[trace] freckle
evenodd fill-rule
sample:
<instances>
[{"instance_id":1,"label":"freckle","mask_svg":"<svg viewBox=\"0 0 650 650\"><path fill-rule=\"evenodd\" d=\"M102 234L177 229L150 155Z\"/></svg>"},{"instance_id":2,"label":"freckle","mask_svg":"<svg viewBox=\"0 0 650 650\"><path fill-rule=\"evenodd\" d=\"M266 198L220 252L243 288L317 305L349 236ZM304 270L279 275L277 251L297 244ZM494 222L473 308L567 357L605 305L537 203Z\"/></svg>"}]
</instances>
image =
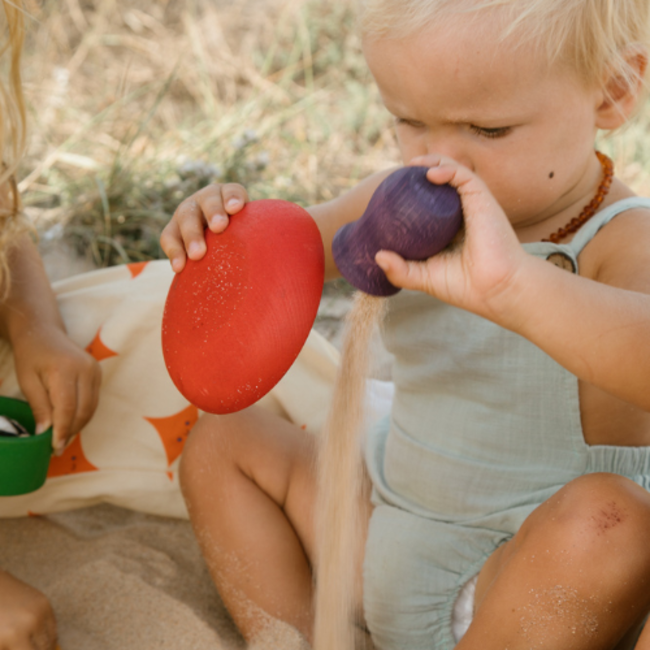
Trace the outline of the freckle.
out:
<instances>
[{"instance_id":1,"label":"freckle","mask_svg":"<svg viewBox=\"0 0 650 650\"><path fill-rule=\"evenodd\" d=\"M551 179L554 178L554 171L551 171L549 174L549 178Z\"/></svg>"}]
</instances>

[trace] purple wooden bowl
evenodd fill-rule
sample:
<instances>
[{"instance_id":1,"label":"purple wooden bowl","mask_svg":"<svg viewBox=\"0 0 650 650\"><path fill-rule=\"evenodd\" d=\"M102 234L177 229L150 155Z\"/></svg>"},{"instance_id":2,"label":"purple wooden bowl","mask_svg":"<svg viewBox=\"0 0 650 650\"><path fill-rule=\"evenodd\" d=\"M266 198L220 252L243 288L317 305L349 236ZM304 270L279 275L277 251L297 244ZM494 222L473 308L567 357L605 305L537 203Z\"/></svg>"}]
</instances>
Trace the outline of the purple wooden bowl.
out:
<instances>
[{"instance_id":1,"label":"purple wooden bowl","mask_svg":"<svg viewBox=\"0 0 650 650\"><path fill-rule=\"evenodd\" d=\"M462 225L462 211L460 199L456 190L449 185L434 185L426 177L428 167L404 167L391 174L378 186L361 218L340 228L335 235L332 245L334 260L343 277L358 289L375 296L392 296L400 290L389 282L383 271L374 261L376 253L380 250L394 251L407 260L425 260L443 250L452 240Z\"/></svg>"}]
</instances>

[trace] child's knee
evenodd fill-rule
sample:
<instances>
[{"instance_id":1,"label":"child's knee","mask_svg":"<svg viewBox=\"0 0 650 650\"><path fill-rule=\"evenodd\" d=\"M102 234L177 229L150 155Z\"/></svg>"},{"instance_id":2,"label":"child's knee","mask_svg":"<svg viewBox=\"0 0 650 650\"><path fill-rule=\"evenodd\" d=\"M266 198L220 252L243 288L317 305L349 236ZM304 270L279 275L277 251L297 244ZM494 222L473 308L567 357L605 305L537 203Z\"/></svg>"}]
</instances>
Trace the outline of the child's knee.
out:
<instances>
[{"instance_id":1,"label":"child's knee","mask_svg":"<svg viewBox=\"0 0 650 650\"><path fill-rule=\"evenodd\" d=\"M596 563L602 557L623 566L627 563L634 564L637 570L645 571L650 575L650 494L632 481L622 476L608 473L596 473L583 476L570 482L540 508L536 516L531 516L522 529L525 535L532 533L543 519L549 535L556 538L557 544L567 554L574 556L584 555Z\"/></svg>"}]
</instances>

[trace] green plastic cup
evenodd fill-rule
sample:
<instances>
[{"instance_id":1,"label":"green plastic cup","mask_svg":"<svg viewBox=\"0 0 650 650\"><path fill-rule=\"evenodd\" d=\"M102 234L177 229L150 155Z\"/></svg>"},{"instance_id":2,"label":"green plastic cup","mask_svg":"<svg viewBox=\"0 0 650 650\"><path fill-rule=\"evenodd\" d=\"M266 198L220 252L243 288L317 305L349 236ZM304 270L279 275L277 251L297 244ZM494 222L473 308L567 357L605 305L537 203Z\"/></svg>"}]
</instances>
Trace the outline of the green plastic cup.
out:
<instances>
[{"instance_id":1,"label":"green plastic cup","mask_svg":"<svg viewBox=\"0 0 650 650\"><path fill-rule=\"evenodd\" d=\"M22 438L0 437L0 496L13 496L33 492L42 486L45 482L52 451L52 427L40 434ZM26 401L5 397L0 397L0 414L17 421L31 433L35 432L35 421L30 407Z\"/></svg>"}]
</instances>

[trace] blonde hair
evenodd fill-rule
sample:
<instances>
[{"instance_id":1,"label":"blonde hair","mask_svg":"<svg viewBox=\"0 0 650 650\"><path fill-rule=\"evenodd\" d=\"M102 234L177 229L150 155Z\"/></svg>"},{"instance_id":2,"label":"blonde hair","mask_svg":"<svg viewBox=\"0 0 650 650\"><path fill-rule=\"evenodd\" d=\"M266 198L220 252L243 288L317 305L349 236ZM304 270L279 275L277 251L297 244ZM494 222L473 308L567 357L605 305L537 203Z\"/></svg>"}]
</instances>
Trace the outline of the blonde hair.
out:
<instances>
[{"instance_id":1,"label":"blonde hair","mask_svg":"<svg viewBox=\"0 0 650 650\"><path fill-rule=\"evenodd\" d=\"M21 78L20 65L24 39L24 12L21 1L1 0L3 12L0 16L2 23L2 40L0 44L0 60L3 76L0 80L0 147L2 166L0 170L0 298L8 291L10 279L8 261L9 250L29 228L23 216L20 199L15 180L15 172L25 148L26 124L26 117ZM8 83L4 84L4 77Z\"/></svg>"},{"instance_id":2,"label":"blonde hair","mask_svg":"<svg viewBox=\"0 0 650 650\"><path fill-rule=\"evenodd\" d=\"M479 26L483 11L489 10L502 12L504 28L499 38L511 40L516 44L533 43L547 55L549 63L560 61L572 67L586 83L602 83L607 72L611 71L630 82L639 82L639 73L629 65L626 55L636 50L646 54L650 40L650 2L646 0L359 0L359 25L363 37L405 37L442 19L461 17L471 26L472 19Z\"/></svg>"}]
</instances>

